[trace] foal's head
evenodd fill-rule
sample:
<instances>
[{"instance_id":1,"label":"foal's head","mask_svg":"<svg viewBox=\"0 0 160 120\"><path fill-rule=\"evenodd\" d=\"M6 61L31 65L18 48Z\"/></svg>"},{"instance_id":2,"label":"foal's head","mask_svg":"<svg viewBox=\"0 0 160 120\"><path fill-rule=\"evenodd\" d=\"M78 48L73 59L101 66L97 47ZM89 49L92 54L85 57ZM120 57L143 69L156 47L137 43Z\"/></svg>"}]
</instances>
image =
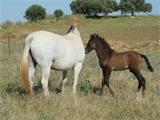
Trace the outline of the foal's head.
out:
<instances>
[{"instance_id":1,"label":"foal's head","mask_svg":"<svg viewBox=\"0 0 160 120\"><path fill-rule=\"evenodd\" d=\"M85 49L85 53L87 54L94 49L95 49L95 42L98 36L97 34L92 34L90 37L90 38Z\"/></svg>"},{"instance_id":2,"label":"foal's head","mask_svg":"<svg viewBox=\"0 0 160 120\"><path fill-rule=\"evenodd\" d=\"M90 38L85 49L85 53L87 54L94 49L99 50L105 50L106 51L107 50L109 52L113 50L111 49L110 45L105 41L106 40L97 34L92 34L90 37Z\"/></svg>"}]
</instances>

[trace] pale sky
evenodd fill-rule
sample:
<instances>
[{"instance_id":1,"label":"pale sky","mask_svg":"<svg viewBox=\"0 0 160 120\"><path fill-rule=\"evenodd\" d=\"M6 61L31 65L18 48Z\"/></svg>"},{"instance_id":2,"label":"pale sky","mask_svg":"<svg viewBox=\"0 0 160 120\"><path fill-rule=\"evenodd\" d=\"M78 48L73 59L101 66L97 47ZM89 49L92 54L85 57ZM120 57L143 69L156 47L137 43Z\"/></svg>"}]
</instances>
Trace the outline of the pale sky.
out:
<instances>
[{"instance_id":1,"label":"pale sky","mask_svg":"<svg viewBox=\"0 0 160 120\"><path fill-rule=\"evenodd\" d=\"M46 10L48 14L53 14L54 10L57 9L61 9L63 10L65 14L70 14L72 13L70 9L69 4L74 0L0 0L0 23L3 23L8 20L14 22L19 21L23 21L25 20L23 16L24 16L26 9L30 6L34 4L39 4L43 6ZM152 7L153 7L151 14L156 15L160 15L160 0L146 0L146 2L152 3ZM116 0L119 1L121 0Z\"/></svg>"}]
</instances>

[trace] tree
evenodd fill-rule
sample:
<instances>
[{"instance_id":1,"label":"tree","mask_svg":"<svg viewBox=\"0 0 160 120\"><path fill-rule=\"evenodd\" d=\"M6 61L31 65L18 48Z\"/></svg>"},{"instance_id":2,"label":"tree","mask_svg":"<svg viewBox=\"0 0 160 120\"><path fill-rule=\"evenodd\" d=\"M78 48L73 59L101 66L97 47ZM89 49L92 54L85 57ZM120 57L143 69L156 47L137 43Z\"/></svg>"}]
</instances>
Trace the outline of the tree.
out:
<instances>
[{"instance_id":1,"label":"tree","mask_svg":"<svg viewBox=\"0 0 160 120\"><path fill-rule=\"evenodd\" d=\"M37 5L33 5L29 7L25 12L25 16L24 17L29 21L33 22L37 22L37 20L40 20L45 19L47 13L46 12L45 8L41 7L43 6Z\"/></svg>"},{"instance_id":2,"label":"tree","mask_svg":"<svg viewBox=\"0 0 160 120\"><path fill-rule=\"evenodd\" d=\"M142 8L143 8L142 11L145 12L151 12L152 10L152 5L149 3L145 3Z\"/></svg>"},{"instance_id":3,"label":"tree","mask_svg":"<svg viewBox=\"0 0 160 120\"><path fill-rule=\"evenodd\" d=\"M118 11L118 5L116 1L112 0L100 0L101 2L102 13L106 16L109 14L107 13L112 13L114 11Z\"/></svg>"},{"instance_id":4,"label":"tree","mask_svg":"<svg viewBox=\"0 0 160 120\"><path fill-rule=\"evenodd\" d=\"M121 9L121 14L131 13L132 16L134 16L135 12L151 12L152 8L152 5L149 3L145 3L145 0L121 0L119 5L120 11Z\"/></svg>"},{"instance_id":5,"label":"tree","mask_svg":"<svg viewBox=\"0 0 160 120\"><path fill-rule=\"evenodd\" d=\"M132 2L128 0L129 1L126 0L125 2L125 0L121 2L120 1L119 8L121 11L121 15L128 13L129 13L133 14L131 15L134 16L135 6Z\"/></svg>"},{"instance_id":6,"label":"tree","mask_svg":"<svg viewBox=\"0 0 160 120\"><path fill-rule=\"evenodd\" d=\"M72 11L74 14L78 13L83 14L87 14L88 10L87 11L88 7L87 4L89 0L74 0L76 1L72 1L70 5L70 7Z\"/></svg>"},{"instance_id":7,"label":"tree","mask_svg":"<svg viewBox=\"0 0 160 120\"><path fill-rule=\"evenodd\" d=\"M57 21L59 21L59 20L64 14L64 12L60 9L58 9L54 11L54 16L55 16Z\"/></svg>"},{"instance_id":8,"label":"tree","mask_svg":"<svg viewBox=\"0 0 160 120\"><path fill-rule=\"evenodd\" d=\"M96 16L102 12L101 3L100 5L100 0L91 0L93 1L89 0L87 3L86 8L87 9L85 9L87 14L91 16Z\"/></svg>"},{"instance_id":9,"label":"tree","mask_svg":"<svg viewBox=\"0 0 160 120\"><path fill-rule=\"evenodd\" d=\"M108 15L108 13L110 13L119 9L117 9L118 7L117 2L114 0L74 0L76 1L72 1L70 5L72 12L75 13L86 14L90 16L96 16L100 14Z\"/></svg>"}]
</instances>

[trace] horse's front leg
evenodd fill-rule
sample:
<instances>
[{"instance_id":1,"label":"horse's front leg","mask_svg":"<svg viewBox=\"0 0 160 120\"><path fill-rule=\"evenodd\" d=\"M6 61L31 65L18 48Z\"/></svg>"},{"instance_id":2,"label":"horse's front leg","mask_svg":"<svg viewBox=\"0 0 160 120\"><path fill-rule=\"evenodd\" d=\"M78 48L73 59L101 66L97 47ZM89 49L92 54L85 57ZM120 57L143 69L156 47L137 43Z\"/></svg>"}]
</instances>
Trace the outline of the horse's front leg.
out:
<instances>
[{"instance_id":1,"label":"horse's front leg","mask_svg":"<svg viewBox=\"0 0 160 120\"><path fill-rule=\"evenodd\" d=\"M76 94L76 88L78 81L79 75L82 68L82 63L77 63L74 67L74 79L73 90L73 94Z\"/></svg>"},{"instance_id":2,"label":"horse's front leg","mask_svg":"<svg viewBox=\"0 0 160 120\"><path fill-rule=\"evenodd\" d=\"M60 89L63 94L64 91L64 86L67 81L67 71L63 71L63 75L62 80L60 85Z\"/></svg>"}]
</instances>

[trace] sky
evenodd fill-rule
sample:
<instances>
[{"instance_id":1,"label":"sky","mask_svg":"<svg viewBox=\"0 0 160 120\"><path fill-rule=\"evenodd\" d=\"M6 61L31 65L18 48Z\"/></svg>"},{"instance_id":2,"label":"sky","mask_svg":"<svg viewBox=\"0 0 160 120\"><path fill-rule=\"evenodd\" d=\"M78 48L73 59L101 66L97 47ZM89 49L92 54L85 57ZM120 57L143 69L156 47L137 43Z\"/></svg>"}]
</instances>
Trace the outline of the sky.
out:
<instances>
[{"instance_id":1,"label":"sky","mask_svg":"<svg viewBox=\"0 0 160 120\"><path fill-rule=\"evenodd\" d=\"M65 14L70 14L73 12L70 9L69 4L74 0L0 0L0 23L3 23L7 21L17 22L18 21L25 21L24 16L26 9L30 6L34 4L39 4L43 6L48 14L53 14L54 10L58 9L62 9L63 10ZM145 1L151 3L153 8L151 14L156 15L160 15L160 0L147 0ZM118 2L121 0L117 0Z\"/></svg>"}]
</instances>

